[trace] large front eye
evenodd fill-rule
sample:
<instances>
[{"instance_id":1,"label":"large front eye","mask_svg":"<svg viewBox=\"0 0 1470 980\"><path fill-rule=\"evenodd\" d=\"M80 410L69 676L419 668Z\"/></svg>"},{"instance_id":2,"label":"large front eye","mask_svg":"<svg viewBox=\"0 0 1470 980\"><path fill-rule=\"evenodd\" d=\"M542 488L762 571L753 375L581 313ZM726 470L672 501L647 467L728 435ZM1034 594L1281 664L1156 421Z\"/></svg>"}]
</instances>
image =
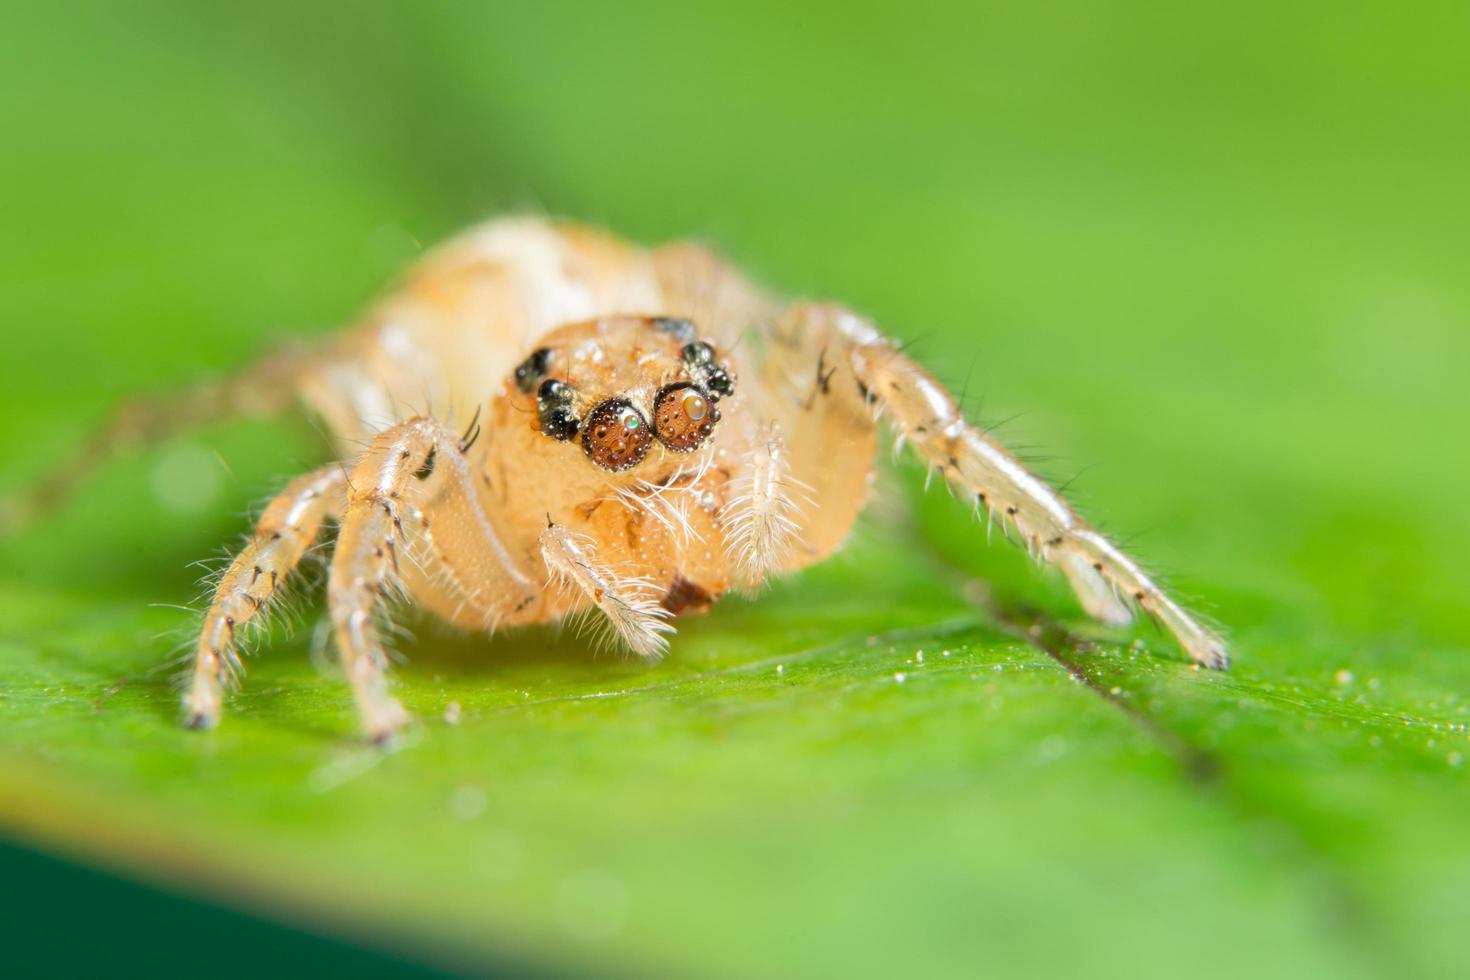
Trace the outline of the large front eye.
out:
<instances>
[{"instance_id":1,"label":"large front eye","mask_svg":"<svg viewBox=\"0 0 1470 980\"><path fill-rule=\"evenodd\" d=\"M585 453L598 465L613 471L626 469L640 462L647 453L653 439L643 415L626 399L611 399L598 404L588 415L582 425L582 440Z\"/></svg>"},{"instance_id":2,"label":"large front eye","mask_svg":"<svg viewBox=\"0 0 1470 980\"><path fill-rule=\"evenodd\" d=\"M719 411L707 395L699 388L691 384L675 384L662 389L655 400L654 423L656 437L669 449L678 452L689 452L698 448L710 434L720 417Z\"/></svg>"}]
</instances>

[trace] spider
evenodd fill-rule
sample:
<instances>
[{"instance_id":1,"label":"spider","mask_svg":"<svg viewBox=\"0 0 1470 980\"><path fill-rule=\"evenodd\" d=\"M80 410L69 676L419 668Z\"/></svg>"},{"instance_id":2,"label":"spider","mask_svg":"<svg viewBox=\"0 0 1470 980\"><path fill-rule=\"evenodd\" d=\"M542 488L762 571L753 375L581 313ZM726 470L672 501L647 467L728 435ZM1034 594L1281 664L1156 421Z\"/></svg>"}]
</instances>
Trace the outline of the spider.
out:
<instances>
[{"instance_id":1,"label":"spider","mask_svg":"<svg viewBox=\"0 0 1470 980\"><path fill-rule=\"evenodd\" d=\"M1164 624L1195 663L1227 667L1225 645L996 440L964 419L954 396L864 318L833 302L788 302L763 291L711 251L686 242L645 250L600 231L536 218L504 218L476 227L426 255L357 325L313 347L273 356L229 379L123 409L92 444L32 495L31 503L58 498L104 452L149 441L214 417L285 412L299 401L324 421L338 460L296 478L266 508L247 543L219 579L199 633L183 695L184 721L200 729L218 723L225 690L241 676L240 634L268 608L329 521L337 527L326 587L329 622L366 736L385 743L411 720L389 689L383 612L397 593L454 625L481 632L587 614L617 645L649 658L665 652L675 615L706 608L724 593L811 565L836 551L869 495L880 417L962 496L1066 577L1087 613L1106 624L1125 625L1136 607ZM444 419L398 409L424 403L459 406Z\"/></svg>"}]
</instances>

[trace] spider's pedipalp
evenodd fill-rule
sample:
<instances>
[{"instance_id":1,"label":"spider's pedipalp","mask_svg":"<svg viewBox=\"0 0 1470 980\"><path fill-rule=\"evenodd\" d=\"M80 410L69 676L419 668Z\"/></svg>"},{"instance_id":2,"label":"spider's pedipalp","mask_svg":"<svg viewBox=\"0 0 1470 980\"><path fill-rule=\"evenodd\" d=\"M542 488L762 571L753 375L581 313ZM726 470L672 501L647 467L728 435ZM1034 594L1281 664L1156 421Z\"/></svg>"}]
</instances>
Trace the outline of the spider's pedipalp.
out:
<instances>
[{"instance_id":1,"label":"spider's pedipalp","mask_svg":"<svg viewBox=\"0 0 1470 980\"><path fill-rule=\"evenodd\" d=\"M721 518L727 554L748 586L755 586L782 566L801 528L802 504L813 506L811 489L793 476L785 444L777 426L767 427L751 451L745 471L730 482L731 494Z\"/></svg>"},{"instance_id":2,"label":"spider's pedipalp","mask_svg":"<svg viewBox=\"0 0 1470 980\"><path fill-rule=\"evenodd\" d=\"M551 523L540 534L540 549L551 581L578 592L602 613L607 625L621 642L633 652L646 657L660 656L668 650L667 634L675 632L668 620L671 614L660 603L660 596L653 583L646 578L621 576L597 561L592 539Z\"/></svg>"}]
</instances>

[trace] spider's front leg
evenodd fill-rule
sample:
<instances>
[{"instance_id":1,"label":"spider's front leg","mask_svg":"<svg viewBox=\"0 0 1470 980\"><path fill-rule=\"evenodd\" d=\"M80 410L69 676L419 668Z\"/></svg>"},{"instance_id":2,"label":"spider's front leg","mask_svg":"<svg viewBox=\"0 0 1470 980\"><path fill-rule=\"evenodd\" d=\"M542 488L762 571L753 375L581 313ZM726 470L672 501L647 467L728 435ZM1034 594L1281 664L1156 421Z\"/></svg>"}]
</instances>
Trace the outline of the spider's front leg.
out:
<instances>
[{"instance_id":1,"label":"spider's front leg","mask_svg":"<svg viewBox=\"0 0 1470 980\"><path fill-rule=\"evenodd\" d=\"M348 501L329 572L328 607L342 666L352 688L365 731L375 742L386 742L408 722L408 714L388 691L387 656L378 621L384 599L394 586L403 587L460 625L491 629L513 610L523 611L540 598L541 588L517 568L480 506L461 437L433 419L417 417L380 433L355 467L349 480Z\"/></svg>"},{"instance_id":2,"label":"spider's front leg","mask_svg":"<svg viewBox=\"0 0 1470 980\"><path fill-rule=\"evenodd\" d=\"M184 699L187 725L196 728L212 727L220 719L222 686L237 680L241 671L238 636L279 594L280 589L319 534L325 519L340 517L344 506L345 470L337 463L297 478L267 506L248 542L221 577L204 620Z\"/></svg>"},{"instance_id":3,"label":"spider's front leg","mask_svg":"<svg viewBox=\"0 0 1470 980\"><path fill-rule=\"evenodd\" d=\"M836 329L848 339L852 370L870 397L884 405L901 435L934 468L993 518L1013 527L1027 548L1040 559L1060 567L1089 614L1109 624L1124 624L1131 618L1131 603L1163 622L1195 662L1219 670L1229 665L1223 640L1198 622L1149 578L1135 562L1074 512L1065 500L1029 470L1008 450L964 419L956 400L934 377L858 317L840 308L818 307L816 315L831 318Z\"/></svg>"}]
</instances>

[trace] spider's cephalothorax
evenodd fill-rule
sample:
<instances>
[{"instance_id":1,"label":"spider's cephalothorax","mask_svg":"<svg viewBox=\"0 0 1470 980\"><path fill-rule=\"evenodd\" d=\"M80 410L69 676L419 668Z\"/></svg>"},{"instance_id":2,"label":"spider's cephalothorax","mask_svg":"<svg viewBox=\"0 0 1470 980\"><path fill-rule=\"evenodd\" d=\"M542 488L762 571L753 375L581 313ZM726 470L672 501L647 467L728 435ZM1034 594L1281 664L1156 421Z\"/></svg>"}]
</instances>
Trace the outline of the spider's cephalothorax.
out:
<instances>
[{"instance_id":1,"label":"spider's cephalothorax","mask_svg":"<svg viewBox=\"0 0 1470 980\"><path fill-rule=\"evenodd\" d=\"M707 342L689 340L696 329L690 321L651 317L620 316L569 325L554 332L514 370L514 392L536 391L534 407L541 433L557 441L568 441L579 434L586 457L607 471L617 472L639 465L656 442L672 452L691 453L704 445L721 416L713 402L735 391L732 376Z\"/></svg>"},{"instance_id":2,"label":"spider's cephalothorax","mask_svg":"<svg viewBox=\"0 0 1470 980\"><path fill-rule=\"evenodd\" d=\"M1088 614L1121 624L1139 607L1168 628L1195 662L1225 667L1225 646L1000 444L964 419L954 398L926 371L859 317L835 304L785 302L762 291L706 249L682 243L647 251L585 228L534 219L506 219L473 230L431 253L357 325L315 351L270 359L232 379L158 406L134 405L109 431L113 439L161 436L185 423L233 411L279 411L297 398L322 418L335 439L338 459L292 482L265 511L251 540L220 579L200 635L184 700L188 723L205 727L219 720L224 686L239 674L238 634L266 608L329 520L339 527L326 591L331 627L367 733L386 739L408 720L388 689L378 613L391 585L452 624L484 630L584 613L605 626L609 639L645 656L664 651L675 614L706 607L724 591L817 562L837 548L869 493L880 411L907 442L962 495L1066 576ZM402 412L413 404L456 407L448 418ZM57 498L61 481L52 481L26 504Z\"/></svg>"}]
</instances>

